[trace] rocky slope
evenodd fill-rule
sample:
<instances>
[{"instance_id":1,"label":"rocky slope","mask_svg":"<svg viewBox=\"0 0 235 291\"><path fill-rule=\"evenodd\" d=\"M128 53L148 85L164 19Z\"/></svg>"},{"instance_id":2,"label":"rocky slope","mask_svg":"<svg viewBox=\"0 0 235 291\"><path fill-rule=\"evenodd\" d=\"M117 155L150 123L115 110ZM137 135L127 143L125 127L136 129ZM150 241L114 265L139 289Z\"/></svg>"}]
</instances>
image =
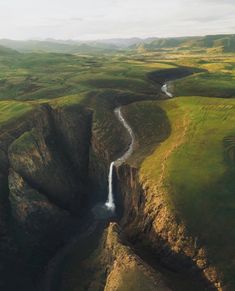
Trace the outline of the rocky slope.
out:
<instances>
[{"instance_id":1,"label":"rocky slope","mask_svg":"<svg viewBox=\"0 0 235 291\"><path fill-rule=\"evenodd\" d=\"M117 209L119 210L120 224L122 229L127 237L128 241L132 243L139 254L154 267L157 267L156 262L161 262L160 265L178 275L182 274L184 278L192 278L191 282L185 289L181 287L175 290L193 290L190 284L194 281L195 286L195 290L206 290L208 289L227 290L223 283L223 276L209 259L209 255L205 245L196 237L192 235L181 215L177 211L169 198L168 185L165 180L166 168L166 162L170 156L184 141L185 132L188 126L188 119L182 114L182 119L174 124L180 134L175 136L174 142L167 142L168 147L166 151L160 151L160 145L174 134L172 127L169 128L169 121L167 117L154 102L143 102L130 105L123 109L126 118L134 129L136 140L136 151L126 164L116 169L116 192ZM148 157L148 167L149 172L157 174L150 175L141 168L143 154L142 149L143 145L148 151L144 153L144 158ZM158 161L154 157L152 148L148 146L149 140L158 153ZM145 114L145 124L140 123L143 119L142 114Z\"/></svg>"},{"instance_id":2,"label":"rocky slope","mask_svg":"<svg viewBox=\"0 0 235 291\"><path fill-rule=\"evenodd\" d=\"M92 201L100 202L105 200L107 195L107 179L110 162L116 159L127 150L129 141L129 135L123 128L123 127L114 115L114 108L139 100L158 99L160 94L153 95L135 94L111 90L107 90L101 93L99 92L91 92L88 97L88 106L93 108L93 113L90 154L89 159L89 178L92 188L91 192L95 194L92 197Z\"/></svg>"},{"instance_id":3,"label":"rocky slope","mask_svg":"<svg viewBox=\"0 0 235 291\"><path fill-rule=\"evenodd\" d=\"M217 290L221 290L221 283L218 273L215 269L208 261L206 251L195 238L190 236L183 222L173 211L160 185L151 186L147 180L140 180L138 169L132 167L125 165L117 170L117 176L121 188L118 192L122 195L123 203L123 215L121 220L121 224L130 241L139 249L143 251L148 251L149 255L160 259L162 264L167 268L179 272L194 273L198 274L197 280L205 281L205 285L213 289L213 284Z\"/></svg>"},{"instance_id":4,"label":"rocky slope","mask_svg":"<svg viewBox=\"0 0 235 291\"><path fill-rule=\"evenodd\" d=\"M104 290L106 291L117 290L166 290L170 290L164 281L164 277L159 273L154 270L149 266L139 257L134 253L132 249L125 240L124 236L117 224L111 223L107 230L105 231L102 243L103 250L101 258L101 262L104 266L108 266L107 273L107 277Z\"/></svg>"},{"instance_id":5,"label":"rocky slope","mask_svg":"<svg viewBox=\"0 0 235 291\"><path fill-rule=\"evenodd\" d=\"M89 101L89 106L76 105L59 107L41 106L20 119L0 129L0 189L2 194L0 198L1 216L1 244L0 255L9 254L6 260L2 260L3 264L16 256L20 258L15 273L20 279L33 278L33 282L20 282L24 290L32 290L41 274L43 267L55 253L70 237L70 226L75 225L95 202L105 201L109 163L128 147L129 137L113 114L114 107L137 100L149 99L149 96L132 96L128 98L121 94L107 101L115 92L109 92L105 95L99 95ZM194 280L189 282L186 288L193 282L197 282L194 290L204 290L204 286L222 290L218 274L208 261L206 251L195 238L191 237L180 218L173 212L165 194L161 178L153 184L139 174L139 168L127 164L117 169L116 175L118 199L118 205L121 231L117 224L112 224L105 230L97 249L92 245L92 256L90 250L82 263L80 257L86 253L88 238L82 245L78 244L78 261L75 262L79 269L73 268L73 278L80 278L83 282L85 290L169 290L169 286L152 261L159 262L166 268L183 274L183 278L196 274ZM164 122L157 129L166 139L171 129ZM90 239L97 244L99 239L95 236ZM83 278L84 270L92 274ZM158 112L161 120L165 118L162 112ZM27 270L25 275L21 272L23 268ZM38 266L29 271L32 265ZM74 261L74 252L70 252ZM9 269L3 265L2 269Z\"/></svg>"},{"instance_id":6,"label":"rocky slope","mask_svg":"<svg viewBox=\"0 0 235 291\"><path fill-rule=\"evenodd\" d=\"M135 290L139 291L144 290L171 290L165 282L165 278L158 272L153 269L138 256L134 252L132 248L128 243L123 233L117 223L111 223L105 228L104 228L98 236L96 232L91 233L88 237L82 238L77 242L66 256L63 261L61 273L57 274L58 279L55 288L50 290L85 290L99 291L103 290L108 291L113 291L117 290L121 291ZM83 253L80 252L82 247Z\"/></svg>"},{"instance_id":7,"label":"rocky slope","mask_svg":"<svg viewBox=\"0 0 235 291\"><path fill-rule=\"evenodd\" d=\"M40 270L48 259L63 242L68 234L68 226L78 217L82 215L82 208L88 199L85 185L87 181L88 165L92 112L77 106L52 109L49 105L42 105L19 119L0 128L0 184L1 196L0 200L2 232L0 242L0 254L2 258L3 269L8 271L7 264L17 256L20 262L14 274L23 286L30 289L34 283L25 282L26 278L33 278L40 276ZM6 275L0 280L7 291L15 288L13 283L5 282L11 274ZM30 269L31 276L27 273L24 277L22 269ZM33 263L35 268L30 267Z\"/></svg>"},{"instance_id":8,"label":"rocky slope","mask_svg":"<svg viewBox=\"0 0 235 291\"><path fill-rule=\"evenodd\" d=\"M163 187L163 175L152 184L146 177L140 177L140 168L127 164L118 168L116 174L116 199L118 212L119 224L110 224L109 228L105 230L100 243L94 246L99 241L99 237L92 235L86 238L84 242L76 242L64 260L64 266L60 267L59 277L61 290L66 286L67 290L73 290L79 286L80 290L127 290L134 289L138 290L137 286L141 286L142 290L155 290L169 288L176 290L223 290L218 273L208 260L206 250L197 239L190 236L183 222L177 214L173 211ZM109 152L102 151L105 144L107 149L117 149L120 144L112 147L113 142L109 140L109 132L115 133L115 123L111 122L112 115L107 114L107 120L98 118L98 114L93 118L92 151L97 156L97 160L92 157L90 161L92 164L99 159L99 165L105 169L110 159ZM155 118L159 118L161 121L156 129L152 132L151 141L158 143L167 139L171 130L164 112L159 109L154 111ZM138 147L138 138L142 133L137 131L136 147ZM148 111L149 117L152 121L152 113ZM161 285L154 285L157 281ZM107 131L102 131L103 126ZM147 150L152 151L151 146ZM185 124L180 124L184 128ZM161 166L164 166L164 160ZM146 284L144 288L142 284ZM148 117L146 122L148 124Z\"/></svg>"},{"instance_id":9,"label":"rocky slope","mask_svg":"<svg viewBox=\"0 0 235 291\"><path fill-rule=\"evenodd\" d=\"M118 121L113 118L113 107L102 97L89 106L77 104L59 106L53 103L53 107L46 104L38 107L21 117L0 127L0 188L1 192L0 205L2 210L0 220L2 233L0 240L0 254L3 258L8 247L10 256L6 258L6 264L18 257L20 262L14 273L19 280L25 290L31 290L38 280L43 267L60 246L62 246L79 227L80 222L86 214L88 209L98 201L104 200L106 195L106 181L109 161L125 147L126 137ZM7 289L11 290L10 283L1 277ZM113 143L113 136L118 136L119 143ZM33 282L24 282L28 278L33 278ZM11 270L7 270L8 276L12 278ZM27 270L26 274L22 273L23 268ZM6 265L2 265L3 270L7 269ZM12 287L14 291L18 283Z\"/></svg>"}]
</instances>

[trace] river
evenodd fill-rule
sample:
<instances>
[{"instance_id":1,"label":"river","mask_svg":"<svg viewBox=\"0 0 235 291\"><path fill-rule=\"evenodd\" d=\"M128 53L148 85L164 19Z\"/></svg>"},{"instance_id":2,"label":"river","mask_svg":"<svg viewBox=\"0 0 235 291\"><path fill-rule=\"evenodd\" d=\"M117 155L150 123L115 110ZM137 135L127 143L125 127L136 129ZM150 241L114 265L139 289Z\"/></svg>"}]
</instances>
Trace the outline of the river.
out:
<instances>
[{"instance_id":1,"label":"river","mask_svg":"<svg viewBox=\"0 0 235 291\"><path fill-rule=\"evenodd\" d=\"M132 154L134 149L135 138L133 130L125 119L122 113L121 109L123 108L119 107L114 110L115 114L120 122L127 131L130 137L131 141L129 145L128 149L121 157L116 160L111 162L109 169L108 182L108 197L106 202L105 205L109 211L114 212L115 212L115 203L113 187L113 172L115 168L115 166L119 166L123 164ZM162 92L166 94L168 97L172 98L173 96L168 90L168 85L166 82L161 88Z\"/></svg>"},{"instance_id":2,"label":"river","mask_svg":"<svg viewBox=\"0 0 235 291\"><path fill-rule=\"evenodd\" d=\"M127 131L130 137L131 141L129 145L128 150L120 157L114 161L111 162L109 170L108 181L108 198L105 204L108 210L112 211L110 212L115 212L115 204L113 188L113 173L115 166L119 166L123 164L132 154L134 149L134 145L135 139L134 133L132 129L125 119L123 115L121 109L123 108L119 107L114 110L115 114L120 122Z\"/></svg>"},{"instance_id":3,"label":"river","mask_svg":"<svg viewBox=\"0 0 235 291\"><path fill-rule=\"evenodd\" d=\"M161 88L162 92L166 94L168 97L173 98L173 94L168 91L168 85L166 82Z\"/></svg>"}]
</instances>

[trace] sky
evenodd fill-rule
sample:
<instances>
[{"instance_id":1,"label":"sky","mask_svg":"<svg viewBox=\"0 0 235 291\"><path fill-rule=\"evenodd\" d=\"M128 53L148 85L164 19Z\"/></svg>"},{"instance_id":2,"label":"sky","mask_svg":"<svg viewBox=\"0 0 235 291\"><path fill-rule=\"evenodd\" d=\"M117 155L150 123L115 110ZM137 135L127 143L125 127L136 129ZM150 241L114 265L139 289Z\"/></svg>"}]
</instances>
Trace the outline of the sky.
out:
<instances>
[{"instance_id":1,"label":"sky","mask_svg":"<svg viewBox=\"0 0 235 291\"><path fill-rule=\"evenodd\" d=\"M235 33L235 0L42 0L38 1L32 0L0 0L0 38L23 39L45 39L49 38L62 39L86 40L116 38L120 37L124 38L131 37L163 37L216 34L225 33Z\"/></svg>"}]
</instances>

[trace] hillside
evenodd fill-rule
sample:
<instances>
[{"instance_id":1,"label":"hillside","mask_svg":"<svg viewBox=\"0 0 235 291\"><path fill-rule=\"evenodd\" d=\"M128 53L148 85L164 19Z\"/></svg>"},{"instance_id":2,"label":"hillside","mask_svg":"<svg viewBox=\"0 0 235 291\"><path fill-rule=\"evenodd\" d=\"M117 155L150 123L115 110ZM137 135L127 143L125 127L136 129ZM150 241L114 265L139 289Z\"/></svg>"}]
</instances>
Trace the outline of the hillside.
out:
<instances>
[{"instance_id":1,"label":"hillside","mask_svg":"<svg viewBox=\"0 0 235 291\"><path fill-rule=\"evenodd\" d=\"M47 52L71 54L79 54L77 53L83 54L107 52L114 51L118 48L115 44L109 43L89 42L57 41L53 40L41 41L32 40L26 41L19 41L4 39L0 39L0 45L3 45L20 52Z\"/></svg>"},{"instance_id":2,"label":"hillside","mask_svg":"<svg viewBox=\"0 0 235 291\"><path fill-rule=\"evenodd\" d=\"M138 38L114 39L91 41L56 40L50 39L43 41L32 40L24 41L19 41L4 39L0 39L0 44L20 52L44 52L72 54L91 54L114 53L120 50L133 50L144 49L148 51L167 49L194 49L198 48L205 49L218 49L223 52L235 52L235 35L230 35L211 35L200 37L182 37L160 38L153 37L144 39Z\"/></svg>"},{"instance_id":3,"label":"hillside","mask_svg":"<svg viewBox=\"0 0 235 291\"><path fill-rule=\"evenodd\" d=\"M171 48L186 49L193 49L200 48L207 49L209 48L214 49L218 49L223 52L235 52L235 35L210 35L212 36L197 37L193 37L171 38L165 38L154 40L151 43L143 41L132 46L133 49L137 49L141 46L145 49L150 51L152 50L167 49Z\"/></svg>"},{"instance_id":4,"label":"hillside","mask_svg":"<svg viewBox=\"0 0 235 291\"><path fill-rule=\"evenodd\" d=\"M17 51L4 46L0 45L0 56L2 56L15 55L19 53Z\"/></svg>"},{"instance_id":5,"label":"hillside","mask_svg":"<svg viewBox=\"0 0 235 291\"><path fill-rule=\"evenodd\" d=\"M175 49L176 42L147 39L146 44L154 43L162 48L168 44L168 49L152 50L123 49L111 54L72 54L44 52L16 53L0 56L0 241L0 268L5 271L0 274L0 286L4 291L59 290L124 290L171 290L175 291L234 290L234 254L233 247L235 240L233 228L234 214L233 182L234 170L234 113L235 109L234 56L211 48L206 55L203 49ZM134 153L123 165L114 167L113 182L116 210L114 217L103 208L109 194L107 189L110 163L120 157L129 148L130 136L112 111L119 105L126 120L132 127L135 138ZM164 83L175 98L170 99L160 90ZM177 40L177 44L197 41L194 37ZM122 40L112 40L113 44L123 46ZM60 45L71 46L73 42L65 41ZM139 39L130 39L131 45Z\"/></svg>"},{"instance_id":6,"label":"hillside","mask_svg":"<svg viewBox=\"0 0 235 291\"><path fill-rule=\"evenodd\" d=\"M126 115L130 123L136 130L139 146L130 162L130 168L125 169L125 175L120 172L120 183L124 183L126 176L132 175L131 195L130 199L125 185L123 186L124 200L126 204L123 223L127 226L126 233L140 247L148 246L152 251L152 255L165 250L160 250L159 237L168 244L172 252L176 252L180 256L184 255L192 260L211 280L215 280L215 272L204 258L206 253L210 262L220 270L223 270L224 281L230 284L231 291L235 283L233 277L234 270L233 259L233 247L230 242L234 240L233 222L234 218L233 214L234 202L233 193L234 183L232 178L234 174L233 141L235 130L231 125L233 119L235 107L234 100L226 100L222 102L218 99L201 97L181 97L171 100L158 102L142 102L130 105L125 109ZM150 221L143 221L144 213L154 219ZM135 205L139 195L143 195L141 204ZM143 147L149 151L146 157L143 156ZM143 126L141 121L143 114L146 118ZM145 130L146 123L152 129ZM132 167L137 167L137 175ZM129 209L136 209L134 213ZM138 166L135 161L139 161ZM186 265L191 263L186 261Z\"/></svg>"},{"instance_id":7,"label":"hillside","mask_svg":"<svg viewBox=\"0 0 235 291\"><path fill-rule=\"evenodd\" d=\"M235 35L215 35L217 36L210 35L212 36L207 36L198 39L189 43L192 47L212 48L221 48L223 52L234 52L235 50Z\"/></svg>"}]
</instances>

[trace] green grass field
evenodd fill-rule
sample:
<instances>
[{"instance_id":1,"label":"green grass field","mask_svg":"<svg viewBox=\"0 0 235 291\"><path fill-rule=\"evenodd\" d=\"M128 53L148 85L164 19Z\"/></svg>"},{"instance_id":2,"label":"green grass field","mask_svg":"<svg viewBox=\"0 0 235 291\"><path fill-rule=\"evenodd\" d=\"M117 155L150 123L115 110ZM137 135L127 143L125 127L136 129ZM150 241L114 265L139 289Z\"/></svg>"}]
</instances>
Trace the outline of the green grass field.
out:
<instances>
[{"instance_id":1,"label":"green grass field","mask_svg":"<svg viewBox=\"0 0 235 291\"><path fill-rule=\"evenodd\" d=\"M234 248L235 234L234 226L235 216L235 182L234 178L235 172L234 154L235 150L234 140L235 134L235 100L230 100L202 97L181 97L166 101L152 101L142 102L127 106L125 110L131 124L137 134L138 148L130 162L135 163L138 158L142 161L140 165L140 174L141 180L156 184L162 174L164 179L163 185L172 209L183 219L187 228L193 237L198 237L201 243L206 246L211 260L224 272L226 281L235 284L234 278L235 266ZM169 121L170 127L169 137L160 129L167 126ZM143 160L143 148L149 151L145 153L146 158ZM144 123L142 122L144 113L146 117ZM149 142L153 145L149 148ZM155 152L153 150L155 144Z\"/></svg>"},{"instance_id":2,"label":"green grass field","mask_svg":"<svg viewBox=\"0 0 235 291\"><path fill-rule=\"evenodd\" d=\"M229 98L234 97L235 93L235 59L233 55L230 56L218 54L207 54L207 56L196 56L191 59L185 58L182 60L178 60L177 63L185 64L185 65L197 67L206 71L174 82L173 87L174 94L177 96L194 96L225 97Z\"/></svg>"},{"instance_id":3,"label":"green grass field","mask_svg":"<svg viewBox=\"0 0 235 291\"><path fill-rule=\"evenodd\" d=\"M116 128L118 122L114 117L113 112L114 106L133 103L124 107L124 113L134 130L137 142L136 150L130 159L131 163L140 168L140 177L154 184L163 173L164 184L171 207L183 220L192 236L199 238L201 243L206 246L210 258L225 275L225 280L235 285L234 275L235 271L235 232L234 227L235 213L235 99L235 57L232 53L228 54L212 51L183 49L179 50L170 49L159 51L146 51L140 50L121 52L115 54L85 55L77 55L46 53L36 53L20 54L13 51L0 53L0 126L25 114L39 104L48 103L54 108L78 105L86 107L94 111L93 122L94 129L103 132L99 135L103 140L107 149L111 149L110 156L115 157L120 154L120 148L125 141L120 139L121 126ZM181 67L181 65L205 71L171 82L170 88L176 97L170 100L152 101L160 91L160 85L147 78L150 72ZM136 274L123 274L124 281L130 281ZM164 172L161 170L164 163ZM128 290L133 287L131 283Z\"/></svg>"},{"instance_id":4,"label":"green grass field","mask_svg":"<svg viewBox=\"0 0 235 291\"><path fill-rule=\"evenodd\" d=\"M30 111L33 107L33 105L29 103L25 102L11 101L0 101L0 125L8 122L13 119L16 119L21 116Z\"/></svg>"},{"instance_id":5,"label":"green grass field","mask_svg":"<svg viewBox=\"0 0 235 291\"><path fill-rule=\"evenodd\" d=\"M156 92L156 85L148 81L145 74L150 70L163 68L164 64L156 64L136 63L135 60L131 61L125 56L119 58L115 57L106 57L82 56L55 54L35 54L21 54L5 56L0 56L0 100L9 99L26 100L50 99L84 92L88 92L93 89L111 89L126 90L138 93L142 92L152 94Z\"/></svg>"},{"instance_id":6,"label":"green grass field","mask_svg":"<svg viewBox=\"0 0 235 291\"><path fill-rule=\"evenodd\" d=\"M234 259L235 247L234 249L235 233L234 227L235 215L235 183L234 179L235 171L235 167L234 160L229 160L229 156L226 150L224 142L229 136L235 136L235 129L232 125L235 121L235 104L234 100L224 100L223 104L219 99L203 99L195 98L186 100L183 98L175 103L189 115L189 127L184 138L183 144L171 155L167 164L167 170L166 183L169 188L169 192L176 211L180 213L194 236L199 238L202 243L206 245L211 259L225 272L225 279L235 284L233 275L235 271ZM172 119L171 124L174 123L174 115L169 114Z\"/></svg>"}]
</instances>

